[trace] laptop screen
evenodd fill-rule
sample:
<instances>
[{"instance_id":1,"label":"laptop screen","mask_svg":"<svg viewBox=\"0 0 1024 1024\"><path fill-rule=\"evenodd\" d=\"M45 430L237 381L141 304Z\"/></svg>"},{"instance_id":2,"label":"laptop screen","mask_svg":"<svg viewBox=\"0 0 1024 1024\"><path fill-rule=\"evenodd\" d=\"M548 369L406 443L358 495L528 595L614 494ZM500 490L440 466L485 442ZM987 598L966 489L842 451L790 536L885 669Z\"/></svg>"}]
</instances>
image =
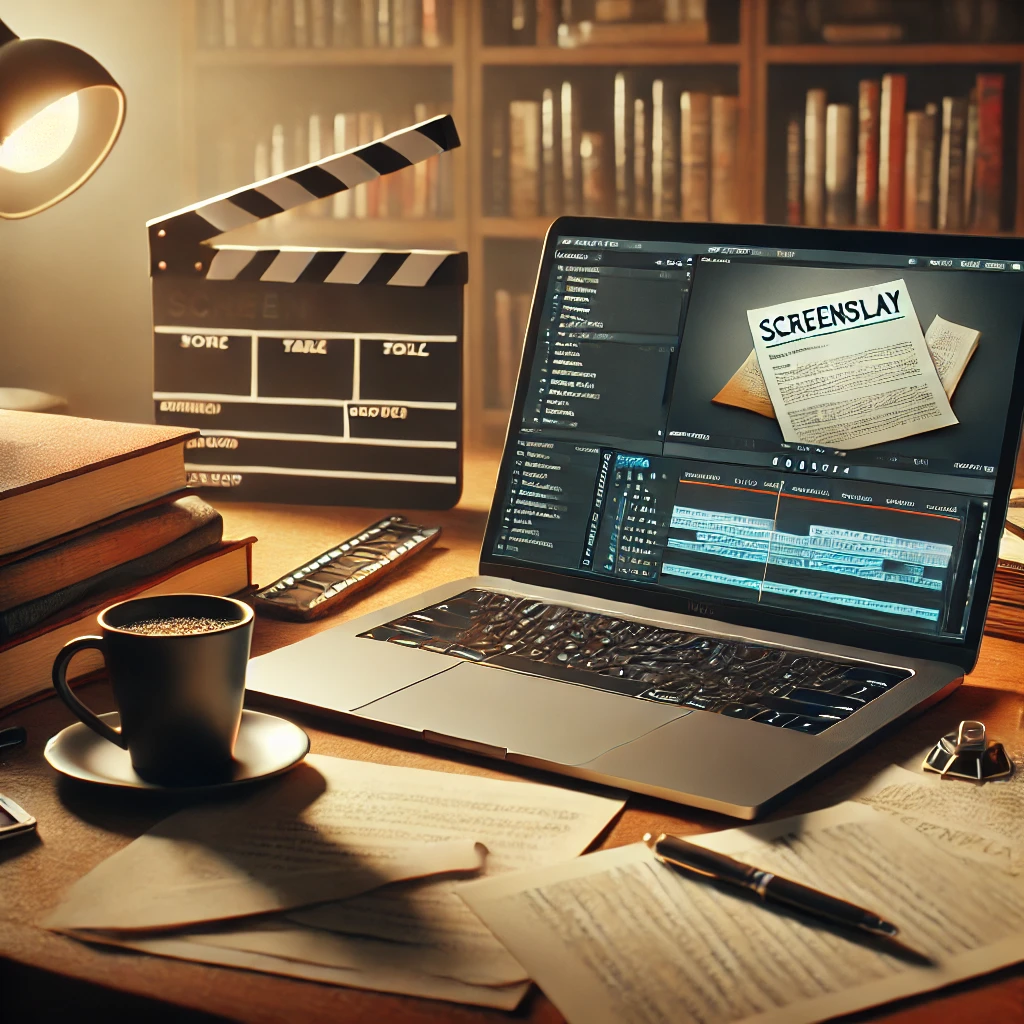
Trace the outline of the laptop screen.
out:
<instances>
[{"instance_id":1,"label":"laptop screen","mask_svg":"<svg viewBox=\"0 0 1024 1024\"><path fill-rule=\"evenodd\" d=\"M870 252L871 234L854 236L866 251L784 248L746 243L740 231L764 238L770 229L741 229L729 245L574 233L557 221L548 239L484 560L629 586L631 602L658 605L643 594L683 595L707 606L748 608L963 642L976 593L986 600L989 581L978 582L981 544L990 516L1005 434L1018 432L1008 419L1024 311L1024 264L1010 261ZM604 232L628 225L593 221ZM804 231L804 245L820 237ZM695 236L680 224L678 236Z\"/></svg>"}]
</instances>

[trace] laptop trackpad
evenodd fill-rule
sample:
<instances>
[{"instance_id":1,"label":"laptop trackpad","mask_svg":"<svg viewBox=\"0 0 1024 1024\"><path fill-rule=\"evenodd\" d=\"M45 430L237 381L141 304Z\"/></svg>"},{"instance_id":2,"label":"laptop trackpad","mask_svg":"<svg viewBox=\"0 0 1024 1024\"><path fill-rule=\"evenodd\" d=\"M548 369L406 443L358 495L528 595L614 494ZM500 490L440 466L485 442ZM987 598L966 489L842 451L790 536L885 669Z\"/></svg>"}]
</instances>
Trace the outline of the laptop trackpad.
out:
<instances>
[{"instance_id":1,"label":"laptop trackpad","mask_svg":"<svg viewBox=\"0 0 1024 1024\"><path fill-rule=\"evenodd\" d=\"M579 765L686 714L690 711L559 681L478 664L462 664L357 709L356 715L414 730L463 740L502 751L569 765Z\"/></svg>"}]
</instances>

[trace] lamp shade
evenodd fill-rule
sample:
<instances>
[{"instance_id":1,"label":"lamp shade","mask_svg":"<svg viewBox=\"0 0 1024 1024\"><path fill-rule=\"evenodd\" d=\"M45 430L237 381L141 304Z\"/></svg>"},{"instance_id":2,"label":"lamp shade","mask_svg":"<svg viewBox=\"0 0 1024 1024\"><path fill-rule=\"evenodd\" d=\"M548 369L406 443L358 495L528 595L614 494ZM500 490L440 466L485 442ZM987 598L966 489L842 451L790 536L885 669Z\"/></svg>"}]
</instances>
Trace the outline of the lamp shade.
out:
<instances>
[{"instance_id":1,"label":"lamp shade","mask_svg":"<svg viewBox=\"0 0 1024 1024\"><path fill-rule=\"evenodd\" d=\"M37 213L60 201L83 184L106 158L119 134L125 117L125 94L103 66L88 54L69 44L43 39L20 39L0 21L0 218L17 219Z\"/></svg>"}]
</instances>

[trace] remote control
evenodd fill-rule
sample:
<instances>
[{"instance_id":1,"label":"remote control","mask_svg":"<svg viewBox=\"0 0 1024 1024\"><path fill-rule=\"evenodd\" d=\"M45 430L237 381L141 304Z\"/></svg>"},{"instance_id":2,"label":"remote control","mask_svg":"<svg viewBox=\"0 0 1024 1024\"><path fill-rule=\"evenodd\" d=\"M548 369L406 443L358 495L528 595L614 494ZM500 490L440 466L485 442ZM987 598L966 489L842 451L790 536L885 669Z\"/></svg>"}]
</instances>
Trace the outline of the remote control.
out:
<instances>
[{"instance_id":1,"label":"remote control","mask_svg":"<svg viewBox=\"0 0 1024 1024\"><path fill-rule=\"evenodd\" d=\"M257 592L252 600L256 611L292 619L309 620L333 611L354 593L383 579L397 566L431 546L441 534L441 528L420 526L407 522L403 516L396 515L380 520Z\"/></svg>"}]
</instances>

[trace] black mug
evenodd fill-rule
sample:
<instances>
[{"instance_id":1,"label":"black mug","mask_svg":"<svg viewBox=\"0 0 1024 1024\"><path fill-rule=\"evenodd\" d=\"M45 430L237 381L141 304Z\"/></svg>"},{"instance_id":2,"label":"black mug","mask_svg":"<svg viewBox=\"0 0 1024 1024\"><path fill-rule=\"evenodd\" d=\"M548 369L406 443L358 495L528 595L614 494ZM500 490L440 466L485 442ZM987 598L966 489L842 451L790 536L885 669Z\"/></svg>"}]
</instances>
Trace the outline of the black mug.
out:
<instances>
[{"instance_id":1,"label":"black mug","mask_svg":"<svg viewBox=\"0 0 1024 1024\"><path fill-rule=\"evenodd\" d=\"M233 751L241 720L253 621L253 609L236 599L196 594L173 594L127 600L104 609L98 617L102 635L80 637L68 642L56 656L52 676L56 692L75 715L99 735L129 752L134 769L143 780L163 785L196 785L221 781L231 776ZM67 685L66 672L73 655L90 647L102 652L120 715L120 730L114 729L86 707ZM180 618L215 620L222 625L195 632L134 632L127 628L141 623Z\"/></svg>"}]
</instances>

